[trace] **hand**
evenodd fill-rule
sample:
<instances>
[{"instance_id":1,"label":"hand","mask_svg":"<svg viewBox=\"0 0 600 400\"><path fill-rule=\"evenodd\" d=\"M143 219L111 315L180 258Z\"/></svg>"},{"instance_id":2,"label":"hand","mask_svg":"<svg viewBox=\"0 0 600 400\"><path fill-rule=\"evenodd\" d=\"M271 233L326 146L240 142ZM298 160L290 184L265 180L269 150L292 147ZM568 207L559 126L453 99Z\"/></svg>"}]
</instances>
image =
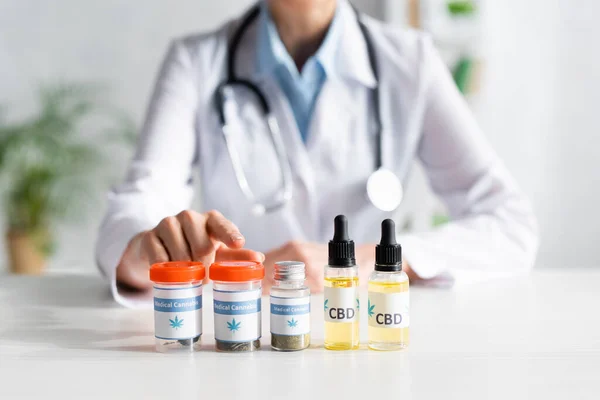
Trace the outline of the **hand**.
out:
<instances>
[{"instance_id":1,"label":"hand","mask_svg":"<svg viewBox=\"0 0 600 400\"><path fill-rule=\"evenodd\" d=\"M245 239L234 224L217 211L212 211L202 214L194 211L186 210L177 215L164 218L154 229L140 233L132 238L125 251L117 268L117 282L138 289L147 289L152 286L148 276L148 268L155 263L171 261L200 261L207 267L215 261L224 260L247 260L264 261L264 254L247 249L242 249Z\"/></svg>"},{"instance_id":2,"label":"hand","mask_svg":"<svg viewBox=\"0 0 600 400\"><path fill-rule=\"evenodd\" d=\"M263 291L267 294L273 283L273 274L275 261L298 261L303 262L306 266L306 282L312 293L318 293L323 291L324 268L328 261L328 249L327 245L310 242L290 241L282 246L266 253L266 257L264 263L266 271L265 279L263 283Z\"/></svg>"}]
</instances>

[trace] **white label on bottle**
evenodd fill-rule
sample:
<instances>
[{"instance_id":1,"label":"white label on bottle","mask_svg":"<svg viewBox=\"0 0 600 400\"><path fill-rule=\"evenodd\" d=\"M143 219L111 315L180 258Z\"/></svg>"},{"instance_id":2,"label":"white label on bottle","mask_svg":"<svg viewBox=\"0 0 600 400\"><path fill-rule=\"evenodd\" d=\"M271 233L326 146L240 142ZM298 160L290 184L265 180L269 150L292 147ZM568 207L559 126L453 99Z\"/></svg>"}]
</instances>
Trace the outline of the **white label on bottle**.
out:
<instances>
[{"instance_id":1,"label":"white label on bottle","mask_svg":"<svg viewBox=\"0 0 600 400\"><path fill-rule=\"evenodd\" d=\"M381 328L404 328L409 326L409 291L397 293L390 293L368 292L367 314L368 313L369 326Z\"/></svg>"},{"instance_id":2,"label":"white label on bottle","mask_svg":"<svg viewBox=\"0 0 600 400\"><path fill-rule=\"evenodd\" d=\"M270 296L270 329L273 334L293 336L306 334L310 332L310 296L295 298L285 298Z\"/></svg>"},{"instance_id":3,"label":"white label on bottle","mask_svg":"<svg viewBox=\"0 0 600 400\"><path fill-rule=\"evenodd\" d=\"M245 342L257 340L261 337L261 289L256 290L242 291L222 291L214 290L214 319L215 339L227 342Z\"/></svg>"},{"instance_id":4,"label":"white label on bottle","mask_svg":"<svg viewBox=\"0 0 600 400\"><path fill-rule=\"evenodd\" d=\"M359 300L358 289L357 287L344 288L337 288L325 287L324 292L324 308L325 322L348 323L358 320L358 314L360 306Z\"/></svg>"},{"instance_id":5,"label":"white label on bottle","mask_svg":"<svg viewBox=\"0 0 600 400\"><path fill-rule=\"evenodd\" d=\"M195 286L181 289L153 287L154 298L155 337L166 340L177 340L194 338L202 334L202 284Z\"/></svg>"}]
</instances>

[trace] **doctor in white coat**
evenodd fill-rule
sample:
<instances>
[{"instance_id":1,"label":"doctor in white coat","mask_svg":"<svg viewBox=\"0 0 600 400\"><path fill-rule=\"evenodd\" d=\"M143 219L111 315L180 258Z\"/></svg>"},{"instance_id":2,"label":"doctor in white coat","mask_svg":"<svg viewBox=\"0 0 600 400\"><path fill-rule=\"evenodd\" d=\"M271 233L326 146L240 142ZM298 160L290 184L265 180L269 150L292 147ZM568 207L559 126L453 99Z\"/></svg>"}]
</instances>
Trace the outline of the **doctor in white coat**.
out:
<instances>
[{"instance_id":1,"label":"doctor in white coat","mask_svg":"<svg viewBox=\"0 0 600 400\"><path fill-rule=\"evenodd\" d=\"M172 260L200 260L209 265L214 259L262 259L269 270L277 260L297 260L306 262L309 286L317 292L322 286L323 267L327 262L327 241L331 239L334 216L345 213L349 220L351 236L357 244L357 258L364 282L374 263L374 245L379 239L381 220L395 217L395 212L377 209L366 195L366 182L376 168L384 167L406 184L412 164L420 160L433 190L447 206L452 221L436 230L400 236L405 268L412 280L456 285L489 278L525 274L533 264L537 247L536 223L529 203L490 147L429 38L421 33L388 25L356 13L346 0L265 0L248 13L212 32L174 40L161 67L137 149L124 183L110 192L108 210L97 241L97 260L118 301L129 306L149 289L148 270L151 263ZM223 90L225 130L215 100L220 84L233 76L254 83L263 94L281 135L270 136L259 96L243 85L229 85ZM256 203L267 203L287 184L290 190L281 206L264 213L256 213ZM194 188L200 188L202 210L190 210ZM240 167L256 202L249 198L240 181ZM231 44L238 31L237 47L232 53ZM286 157L289 177L281 157L281 148Z\"/></svg>"}]
</instances>

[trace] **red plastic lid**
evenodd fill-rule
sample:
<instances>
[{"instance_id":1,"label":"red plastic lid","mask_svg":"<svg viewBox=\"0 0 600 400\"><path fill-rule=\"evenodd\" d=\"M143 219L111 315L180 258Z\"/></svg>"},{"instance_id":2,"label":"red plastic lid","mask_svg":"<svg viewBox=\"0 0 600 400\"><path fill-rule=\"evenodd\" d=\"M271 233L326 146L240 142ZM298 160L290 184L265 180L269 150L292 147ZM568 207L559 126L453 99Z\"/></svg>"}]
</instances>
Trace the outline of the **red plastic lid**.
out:
<instances>
[{"instance_id":1,"label":"red plastic lid","mask_svg":"<svg viewBox=\"0 0 600 400\"><path fill-rule=\"evenodd\" d=\"M236 282L242 282L260 280L264 279L265 273L264 267L260 262L250 261L232 261L230 262L216 262L212 264L209 270L209 275L210 279L215 281Z\"/></svg>"},{"instance_id":2,"label":"red plastic lid","mask_svg":"<svg viewBox=\"0 0 600 400\"><path fill-rule=\"evenodd\" d=\"M169 262L153 264L149 271L150 280L157 283L183 283L203 280L206 275L206 271L204 265L200 262L174 261L176 262Z\"/></svg>"}]
</instances>

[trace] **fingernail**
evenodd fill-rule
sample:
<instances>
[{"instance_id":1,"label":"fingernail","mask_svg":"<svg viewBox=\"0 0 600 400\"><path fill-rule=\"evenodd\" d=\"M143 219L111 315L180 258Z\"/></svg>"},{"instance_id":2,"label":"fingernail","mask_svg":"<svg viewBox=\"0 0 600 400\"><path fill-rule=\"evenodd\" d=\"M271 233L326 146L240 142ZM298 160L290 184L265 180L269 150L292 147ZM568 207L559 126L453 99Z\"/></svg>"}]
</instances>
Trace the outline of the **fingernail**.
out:
<instances>
[{"instance_id":1,"label":"fingernail","mask_svg":"<svg viewBox=\"0 0 600 400\"><path fill-rule=\"evenodd\" d=\"M231 235L232 242L233 241L240 241L244 240L244 237L240 234L235 234Z\"/></svg>"},{"instance_id":2,"label":"fingernail","mask_svg":"<svg viewBox=\"0 0 600 400\"><path fill-rule=\"evenodd\" d=\"M261 257L261 262L264 262L266 258L265 254L263 253L259 253Z\"/></svg>"}]
</instances>

